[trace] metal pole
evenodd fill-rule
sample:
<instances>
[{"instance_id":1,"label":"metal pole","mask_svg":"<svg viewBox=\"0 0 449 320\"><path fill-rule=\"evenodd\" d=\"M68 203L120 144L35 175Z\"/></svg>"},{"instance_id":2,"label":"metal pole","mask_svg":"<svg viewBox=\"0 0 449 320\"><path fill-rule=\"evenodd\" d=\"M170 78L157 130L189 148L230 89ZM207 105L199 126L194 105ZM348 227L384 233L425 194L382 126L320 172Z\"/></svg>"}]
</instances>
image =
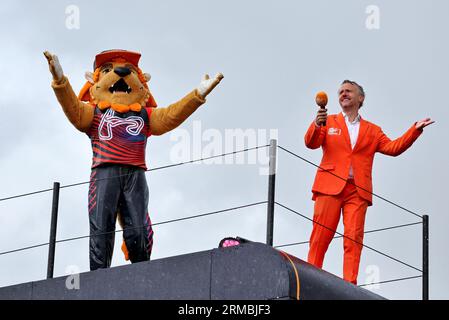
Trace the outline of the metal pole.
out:
<instances>
[{"instance_id":1,"label":"metal pole","mask_svg":"<svg viewBox=\"0 0 449 320\"><path fill-rule=\"evenodd\" d=\"M277 140L271 138L269 149L269 170L268 193L267 218L267 233L266 244L272 246L273 246L273 241L274 219L274 213L275 191L276 164L277 148Z\"/></svg>"},{"instance_id":2,"label":"metal pole","mask_svg":"<svg viewBox=\"0 0 449 320\"><path fill-rule=\"evenodd\" d=\"M423 219L423 262L422 295L422 299L425 300L429 300L429 216L424 214Z\"/></svg>"},{"instance_id":3,"label":"metal pole","mask_svg":"<svg viewBox=\"0 0 449 320\"><path fill-rule=\"evenodd\" d=\"M47 279L53 278L55 254L56 239L57 223L58 212L59 198L60 182L54 182L53 189L52 209L51 222L50 234L49 245L48 262L47 273Z\"/></svg>"}]
</instances>

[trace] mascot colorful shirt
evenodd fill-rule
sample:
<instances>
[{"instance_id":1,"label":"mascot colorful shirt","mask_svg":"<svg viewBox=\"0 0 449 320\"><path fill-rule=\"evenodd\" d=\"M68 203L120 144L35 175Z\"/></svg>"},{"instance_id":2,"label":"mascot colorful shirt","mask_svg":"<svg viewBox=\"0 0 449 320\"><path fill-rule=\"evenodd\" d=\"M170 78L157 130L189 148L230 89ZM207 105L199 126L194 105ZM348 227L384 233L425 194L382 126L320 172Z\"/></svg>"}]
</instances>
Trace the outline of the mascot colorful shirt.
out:
<instances>
[{"instance_id":1,"label":"mascot colorful shirt","mask_svg":"<svg viewBox=\"0 0 449 320\"><path fill-rule=\"evenodd\" d=\"M199 86L179 101L165 108L158 108L147 84L151 75L142 72L139 67L140 53L123 50L108 50L96 55L94 63L94 72L86 72L86 83L77 97L63 71L56 55L45 52L53 78L52 86L57 98L70 122L80 131L86 133L91 141L93 156L88 202L90 229L90 270L110 267L114 247L115 225L117 217L124 230L123 234L124 242L122 248L125 254L125 258L133 263L150 259L153 241L153 231L147 210L148 204L148 190L145 174L146 169L145 156L147 138L152 135L160 135L174 129L187 119L195 110L205 102L205 98L224 77L218 73L212 80L206 74Z\"/></svg>"}]
</instances>

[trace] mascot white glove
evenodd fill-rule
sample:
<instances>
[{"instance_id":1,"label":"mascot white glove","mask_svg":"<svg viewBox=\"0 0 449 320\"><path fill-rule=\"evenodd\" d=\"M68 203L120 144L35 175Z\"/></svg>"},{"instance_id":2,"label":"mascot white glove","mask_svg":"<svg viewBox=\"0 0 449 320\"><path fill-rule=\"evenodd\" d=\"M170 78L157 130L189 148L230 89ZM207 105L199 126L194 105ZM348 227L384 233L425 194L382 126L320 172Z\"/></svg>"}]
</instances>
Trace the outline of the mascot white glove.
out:
<instances>
[{"instance_id":1,"label":"mascot white glove","mask_svg":"<svg viewBox=\"0 0 449 320\"><path fill-rule=\"evenodd\" d=\"M47 59L49 66L49 68L54 80L59 83L63 78L63 71L57 56L45 50L44 54Z\"/></svg>"},{"instance_id":2,"label":"mascot white glove","mask_svg":"<svg viewBox=\"0 0 449 320\"><path fill-rule=\"evenodd\" d=\"M224 76L220 73L218 73L215 77L211 79L208 74L205 75L197 88L199 95L203 98L205 98L218 84L222 80Z\"/></svg>"}]
</instances>

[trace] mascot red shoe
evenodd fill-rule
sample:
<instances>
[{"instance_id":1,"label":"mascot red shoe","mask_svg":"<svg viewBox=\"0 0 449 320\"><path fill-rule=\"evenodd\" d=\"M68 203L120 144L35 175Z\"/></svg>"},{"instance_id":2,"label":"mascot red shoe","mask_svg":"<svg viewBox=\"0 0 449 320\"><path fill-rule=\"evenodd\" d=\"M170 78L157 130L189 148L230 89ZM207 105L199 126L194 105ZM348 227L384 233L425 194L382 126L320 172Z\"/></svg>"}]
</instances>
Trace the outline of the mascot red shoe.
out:
<instances>
[{"instance_id":1,"label":"mascot red shoe","mask_svg":"<svg viewBox=\"0 0 449 320\"><path fill-rule=\"evenodd\" d=\"M218 74L211 80L207 74L198 87L179 101L165 108L156 108L156 103L147 85L151 77L139 69L140 53L123 50L111 50L102 52L95 57L93 72L86 72L87 82L77 97L62 69L57 57L48 52L44 52L53 78L52 86L57 98L70 122L80 131L85 133L90 138L93 152L93 160L88 199L88 206L90 226L90 270L110 267L112 257L117 216L124 230L123 234L124 242L123 248L126 258L133 263L150 259L153 241L153 232L147 209L149 196L145 175L146 166L145 153L147 138L151 135L161 135L177 127L205 102L205 98L222 79L224 75Z\"/></svg>"}]
</instances>

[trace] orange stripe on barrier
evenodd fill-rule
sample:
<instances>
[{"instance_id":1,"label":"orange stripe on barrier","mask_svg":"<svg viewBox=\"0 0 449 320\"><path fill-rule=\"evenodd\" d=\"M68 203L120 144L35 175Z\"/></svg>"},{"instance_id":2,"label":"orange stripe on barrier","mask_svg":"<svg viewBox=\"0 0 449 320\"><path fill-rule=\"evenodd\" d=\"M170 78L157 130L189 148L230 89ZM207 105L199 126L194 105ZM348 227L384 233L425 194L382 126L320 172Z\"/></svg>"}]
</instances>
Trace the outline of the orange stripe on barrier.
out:
<instances>
[{"instance_id":1,"label":"orange stripe on barrier","mask_svg":"<svg viewBox=\"0 0 449 320\"><path fill-rule=\"evenodd\" d=\"M289 260L293 268L295 274L296 280L296 299L299 300L300 300L300 282L298 272L296 267L292 260L290 258L288 254L284 252L279 250L279 252Z\"/></svg>"}]
</instances>

